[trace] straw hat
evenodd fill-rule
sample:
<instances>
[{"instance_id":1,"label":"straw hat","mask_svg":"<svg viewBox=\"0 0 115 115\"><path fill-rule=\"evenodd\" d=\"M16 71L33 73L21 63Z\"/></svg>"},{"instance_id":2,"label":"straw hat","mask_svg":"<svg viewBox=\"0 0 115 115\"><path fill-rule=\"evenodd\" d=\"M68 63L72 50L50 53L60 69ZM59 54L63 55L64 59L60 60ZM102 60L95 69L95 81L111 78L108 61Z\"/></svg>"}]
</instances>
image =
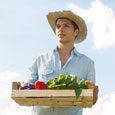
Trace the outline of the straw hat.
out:
<instances>
[{"instance_id":1,"label":"straw hat","mask_svg":"<svg viewBox=\"0 0 115 115\"><path fill-rule=\"evenodd\" d=\"M67 11L63 10L65 11L51 12L46 15L46 16L50 25L54 32L55 34L55 23L56 19L61 18L62 17L67 18L73 21L77 24L79 28L79 32L75 40L75 43L79 43L86 39L87 32L87 28L85 22L80 16L76 15L72 12L68 10Z\"/></svg>"}]
</instances>

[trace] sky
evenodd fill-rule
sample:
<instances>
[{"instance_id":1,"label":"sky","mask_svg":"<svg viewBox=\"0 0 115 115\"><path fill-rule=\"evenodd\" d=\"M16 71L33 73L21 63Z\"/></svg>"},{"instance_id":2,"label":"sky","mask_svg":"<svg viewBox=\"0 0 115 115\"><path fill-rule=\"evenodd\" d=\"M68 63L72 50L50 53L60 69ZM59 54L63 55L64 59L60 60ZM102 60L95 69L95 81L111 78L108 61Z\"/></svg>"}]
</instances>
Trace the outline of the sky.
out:
<instances>
[{"instance_id":1,"label":"sky","mask_svg":"<svg viewBox=\"0 0 115 115\"><path fill-rule=\"evenodd\" d=\"M93 59L95 63L96 77L96 83L99 87L99 97L97 102L92 108L88 108L84 109L83 115L114 115L115 111L114 106L115 108L115 72L114 68L115 64L115 31L114 33L115 27L115 1L113 0L54 0L0 0L0 97L1 95L0 102L0 115L26 115L24 114L32 115L32 107L28 107L20 106L11 99L11 87L13 81L28 81L29 76L29 72L28 68L32 61L35 56L41 52L48 51L54 49L57 45L57 41L56 37L48 23L45 15L49 12L63 10L71 10L76 14L81 16L85 20L87 25L88 31L87 39L81 43L75 45L78 52L82 53Z\"/></svg>"}]
</instances>

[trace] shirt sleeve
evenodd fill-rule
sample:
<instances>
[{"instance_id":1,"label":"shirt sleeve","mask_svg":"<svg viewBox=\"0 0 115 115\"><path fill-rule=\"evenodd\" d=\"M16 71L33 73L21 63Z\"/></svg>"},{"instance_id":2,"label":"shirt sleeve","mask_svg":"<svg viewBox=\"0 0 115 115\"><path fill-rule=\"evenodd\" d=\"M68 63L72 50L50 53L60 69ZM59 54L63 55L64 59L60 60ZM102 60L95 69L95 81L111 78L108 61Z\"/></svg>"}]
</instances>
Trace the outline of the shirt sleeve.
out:
<instances>
[{"instance_id":1,"label":"shirt sleeve","mask_svg":"<svg viewBox=\"0 0 115 115\"><path fill-rule=\"evenodd\" d=\"M38 57L36 56L33 61L31 65L29 66L30 74L29 78L29 82L35 84L35 83L38 79Z\"/></svg>"},{"instance_id":2,"label":"shirt sleeve","mask_svg":"<svg viewBox=\"0 0 115 115\"><path fill-rule=\"evenodd\" d=\"M91 81L95 84L96 81L95 76L95 70L94 61L91 60L88 65L88 69L87 67L88 71L86 79L87 77L87 80Z\"/></svg>"}]
</instances>

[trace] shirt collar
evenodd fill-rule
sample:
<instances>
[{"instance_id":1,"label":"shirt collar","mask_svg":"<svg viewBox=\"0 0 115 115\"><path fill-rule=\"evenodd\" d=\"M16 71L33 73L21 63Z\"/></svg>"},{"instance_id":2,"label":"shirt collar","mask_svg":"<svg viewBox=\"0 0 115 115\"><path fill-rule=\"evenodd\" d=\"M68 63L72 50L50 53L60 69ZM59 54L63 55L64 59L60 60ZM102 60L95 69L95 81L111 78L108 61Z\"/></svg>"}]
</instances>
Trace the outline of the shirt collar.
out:
<instances>
[{"instance_id":1,"label":"shirt collar","mask_svg":"<svg viewBox=\"0 0 115 115\"><path fill-rule=\"evenodd\" d=\"M75 47L74 46L73 53L77 56L79 56L79 54Z\"/></svg>"},{"instance_id":2,"label":"shirt collar","mask_svg":"<svg viewBox=\"0 0 115 115\"><path fill-rule=\"evenodd\" d=\"M56 47L53 51L54 55L55 54L57 53L57 49Z\"/></svg>"},{"instance_id":3,"label":"shirt collar","mask_svg":"<svg viewBox=\"0 0 115 115\"><path fill-rule=\"evenodd\" d=\"M71 53L72 54L77 55L75 56L79 56L79 54L75 47L74 48ZM59 53L57 51L57 46L53 51L54 55L55 54Z\"/></svg>"}]
</instances>

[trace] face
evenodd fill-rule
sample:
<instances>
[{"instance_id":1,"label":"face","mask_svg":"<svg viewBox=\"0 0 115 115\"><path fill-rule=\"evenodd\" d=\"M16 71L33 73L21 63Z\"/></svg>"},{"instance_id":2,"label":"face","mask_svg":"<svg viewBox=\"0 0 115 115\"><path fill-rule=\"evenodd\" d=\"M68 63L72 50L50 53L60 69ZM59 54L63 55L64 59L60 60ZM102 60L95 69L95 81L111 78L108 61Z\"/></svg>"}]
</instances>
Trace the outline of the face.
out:
<instances>
[{"instance_id":1,"label":"face","mask_svg":"<svg viewBox=\"0 0 115 115\"><path fill-rule=\"evenodd\" d=\"M70 20L66 19L62 19L64 18L60 19L62 18L58 19L56 24L55 31L57 37L59 41L59 42L64 43L70 42L74 43L75 37L76 37L78 33L78 29L74 30L74 28Z\"/></svg>"}]
</instances>

